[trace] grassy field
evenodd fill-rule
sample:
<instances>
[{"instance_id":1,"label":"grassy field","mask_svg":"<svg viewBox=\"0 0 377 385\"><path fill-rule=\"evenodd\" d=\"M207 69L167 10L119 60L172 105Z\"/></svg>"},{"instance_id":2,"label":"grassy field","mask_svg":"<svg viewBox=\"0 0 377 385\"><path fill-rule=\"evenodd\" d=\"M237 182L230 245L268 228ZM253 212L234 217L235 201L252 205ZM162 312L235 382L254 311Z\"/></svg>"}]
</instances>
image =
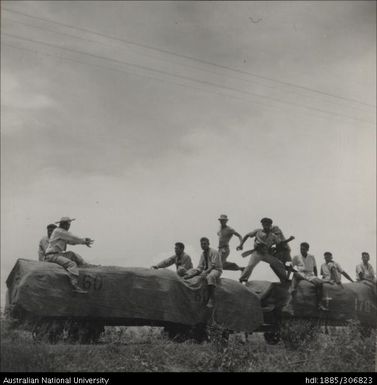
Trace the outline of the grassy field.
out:
<instances>
[{"instance_id":1,"label":"grassy field","mask_svg":"<svg viewBox=\"0 0 377 385\"><path fill-rule=\"evenodd\" d=\"M1 323L1 371L20 372L146 372L310 372L352 371L369 372L376 371L376 333L363 339L355 325L345 328L330 328L329 334L320 331L311 342L305 341L296 349L288 348L282 341L273 346L266 344L261 333L253 333L246 342L243 335L232 335L227 346L223 346L215 338L210 342L199 344L192 342L177 343L167 339L160 329L147 327L137 328L107 328L99 344L91 345L66 344L62 343L54 345L34 343L30 333L11 329L5 320ZM293 327L292 335L299 334L300 330L295 331Z\"/></svg>"}]
</instances>

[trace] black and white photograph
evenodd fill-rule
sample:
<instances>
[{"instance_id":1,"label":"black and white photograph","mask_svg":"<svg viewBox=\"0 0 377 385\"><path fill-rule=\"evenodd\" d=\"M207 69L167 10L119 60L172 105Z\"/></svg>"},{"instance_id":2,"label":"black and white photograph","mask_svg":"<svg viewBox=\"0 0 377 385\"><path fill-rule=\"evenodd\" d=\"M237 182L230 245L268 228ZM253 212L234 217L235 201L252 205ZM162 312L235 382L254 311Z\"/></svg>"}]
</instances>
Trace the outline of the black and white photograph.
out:
<instances>
[{"instance_id":1,"label":"black and white photograph","mask_svg":"<svg viewBox=\"0 0 377 385\"><path fill-rule=\"evenodd\" d=\"M377 295L376 256L376 1L28 1L2 0L1 11L1 384L114 384L115 377L142 373L242 373L242 380L257 383L277 373L300 375L299 384L374 384L376 379Z\"/></svg>"}]
</instances>

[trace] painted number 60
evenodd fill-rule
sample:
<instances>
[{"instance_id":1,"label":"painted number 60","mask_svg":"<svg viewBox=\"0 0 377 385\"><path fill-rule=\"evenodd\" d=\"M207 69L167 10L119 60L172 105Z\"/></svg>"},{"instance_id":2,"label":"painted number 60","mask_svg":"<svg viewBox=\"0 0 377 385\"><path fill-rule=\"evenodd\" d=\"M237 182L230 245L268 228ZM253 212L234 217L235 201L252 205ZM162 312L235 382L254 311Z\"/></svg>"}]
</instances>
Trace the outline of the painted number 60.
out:
<instances>
[{"instance_id":1,"label":"painted number 60","mask_svg":"<svg viewBox=\"0 0 377 385\"><path fill-rule=\"evenodd\" d=\"M83 278L83 288L87 290L94 289L92 290L96 290L96 291L101 289L103 284L102 279L102 278L98 276L84 275Z\"/></svg>"}]
</instances>

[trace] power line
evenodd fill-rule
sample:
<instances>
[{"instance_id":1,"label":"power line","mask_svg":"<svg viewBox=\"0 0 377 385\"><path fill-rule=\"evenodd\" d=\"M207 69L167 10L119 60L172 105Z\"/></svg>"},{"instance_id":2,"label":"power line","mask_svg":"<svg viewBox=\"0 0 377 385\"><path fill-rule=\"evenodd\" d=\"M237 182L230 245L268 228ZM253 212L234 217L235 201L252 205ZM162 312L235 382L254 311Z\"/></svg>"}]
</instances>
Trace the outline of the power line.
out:
<instances>
[{"instance_id":1,"label":"power line","mask_svg":"<svg viewBox=\"0 0 377 385\"><path fill-rule=\"evenodd\" d=\"M5 17L4 19L26 26L37 29L44 30L57 34L59 34L77 39L94 43L99 43L105 45L107 45L99 41L82 37L75 34L71 34L64 32L59 31L50 28L38 26L28 23L23 22ZM257 84L257 85L268 88L276 89L275 86L268 85L253 81L253 80L243 78L231 75L233 78ZM178 62L178 64L187 67L197 69L204 72L208 72L212 74L215 73L221 75L217 72L214 72L211 70L200 67L194 66L187 64ZM307 97L312 97L316 95L309 95L301 94L297 92L290 90L289 93L293 93L297 95ZM156 59L156 57L148 54L142 53L137 53L140 55ZM350 106L360 111L365 111L360 109L361 107ZM171 60L165 60L161 58L157 59L160 60L171 63ZM332 101L333 103L337 101Z\"/></svg>"},{"instance_id":2,"label":"power line","mask_svg":"<svg viewBox=\"0 0 377 385\"><path fill-rule=\"evenodd\" d=\"M166 71L155 69L148 67L131 63L86 52L64 47L58 46L45 42L27 38L7 33L3 33L3 35L12 37L17 39L44 45L54 48L56 48L77 54L81 54L93 57L97 59L105 60L119 64L125 64L133 67L140 68L144 70L155 72L174 77L181 78L187 80L205 84L218 88L223 88L231 91L249 95L254 96L260 97L277 102L283 104L290 105L294 105L302 108L336 116L339 116L358 121L361 121L373 124L373 123L367 120L357 118L317 108L284 101L277 98L273 98L268 96L237 89L237 88L221 85L211 82L203 80L200 80L187 76L172 74Z\"/></svg>"},{"instance_id":3,"label":"power line","mask_svg":"<svg viewBox=\"0 0 377 385\"><path fill-rule=\"evenodd\" d=\"M250 76L270 81L291 87L297 88L331 97L340 99L372 107L376 107L375 105L359 101L359 100L329 93L323 91L300 85L285 81L275 79L265 76L242 70L228 66L222 65L201 59L187 55L177 53L173 51L135 42L127 39L121 39L121 38L97 32L81 27L75 27L71 25L40 17L21 12L3 8L5 11L22 15L28 17L63 26L69 28L96 35L128 44L133 45L168 54L178 57L187 59L209 65Z\"/></svg>"},{"instance_id":4,"label":"power line","mask_svg":"<svg viewBox=\"0 0 377 385\"><path fill-rule=\"evenodd\" d=\"M67 61L76 63L84 65L88 65L100 68L117 72L121 72L136 75L142 77L151 79L166 83L166 82L184 87L188 87L194 89L203 91L207 93L220 95L243 101L251 101L254 103L270 109L276 109L276 106L269 105L246 98L241 96L237 96L227 93L221 93L217 92L212 89L206 89L202 87L194 86L190 84L176 82L169 79L161 78L129 71L130 70L116 68L97 64L85 62L79 60L66 57L58 55L54 55L44 52L39 51L35 49L16 46L8 43L2 43L2 45L16 49L31 52L37 55L41 55L61 59Z\"/></svg>"},{"instance_id":5,"label":"power line","mask_svg":"<svg viewBox=\"0 0 377 385\"><path fill-rule=\"evenodd\" d=\"M113 71L118 72L126 73L134 75L145 78L156 80L160 82L166 83L166 82L186 88L187 87L197 90L203 91L207 93L214 94L227 97L245 102L245 101L249 101L253 103L261 106L265 108L283 111L281 108L262 103L251 99L244 96L237 96L227 93L221 93L217 92L212 89L206 89L188 84L181 83L168 79L164 79L153 76L138 73L129 71L130 70L116 68L92 63L85 62L78 60L58 55L54 55L39 51L35 49L16 46L8 43L3 43L3 45L16 49L31 52L37 55L41 55L55 58L84 65L88 65L99 68ZM309 112L301 111L301 114L310 115L314 116L317 118L325 119L325 117L320 115Z\"/></svg>"}]
</instances>

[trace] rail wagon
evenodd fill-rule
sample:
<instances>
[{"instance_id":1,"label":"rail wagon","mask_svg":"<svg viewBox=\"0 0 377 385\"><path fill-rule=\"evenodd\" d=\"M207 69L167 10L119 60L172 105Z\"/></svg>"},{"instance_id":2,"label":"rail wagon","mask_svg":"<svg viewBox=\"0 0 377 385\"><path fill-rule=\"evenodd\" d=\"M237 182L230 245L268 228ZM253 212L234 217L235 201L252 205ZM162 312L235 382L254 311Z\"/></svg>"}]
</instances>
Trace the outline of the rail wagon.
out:
<instances>
[{"instance_id":1,"label":"rail wagon","mask_svg":"<svg viewBox=\"0 0 377 385\"><path fill-rule=\"evenodd\" d=\"M201 341L206 338L206 324L214 323L231 332L245 332L252 333L263 325L263 311L257 295L234 280L221 279L216 291L216 306L212 309L205 306L207 299L206 280L199 276L187 281L170 270L166 269L127 268L114 266L100 266L79 268L79 285L89 293L81 294L72 291L66 270L57 264L23 259L18 259L7 280L7 313L14 319L19 320L19 325L32 331L36 339L47 338L51 343L65 337L72 341L87 342L96 342L105 326L142 326L146 325L164 327L171 338L191 338Z\"/></svg>"}]
</instances>

